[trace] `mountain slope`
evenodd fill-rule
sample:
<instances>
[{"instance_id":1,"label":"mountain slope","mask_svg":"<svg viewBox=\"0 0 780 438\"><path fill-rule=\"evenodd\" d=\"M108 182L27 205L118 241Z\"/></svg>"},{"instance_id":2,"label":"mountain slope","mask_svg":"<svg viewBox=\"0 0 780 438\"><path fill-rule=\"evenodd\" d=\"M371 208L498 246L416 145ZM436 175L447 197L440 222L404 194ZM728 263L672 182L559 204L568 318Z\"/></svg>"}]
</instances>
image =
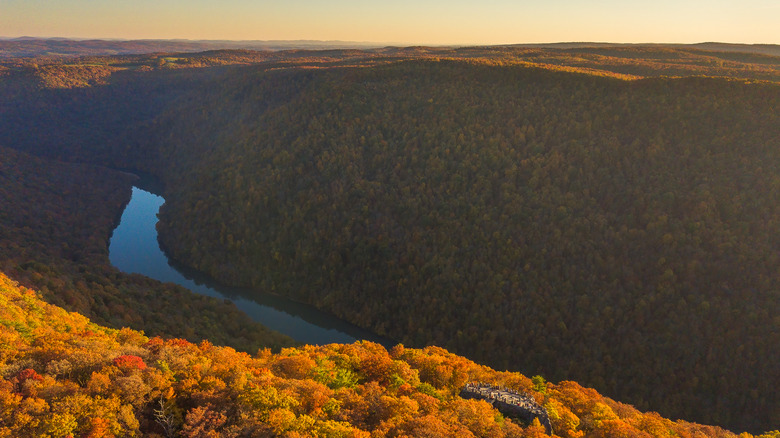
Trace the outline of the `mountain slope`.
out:
<instances>
[{"instance_id":1,"label":"mountain slope","mask_svg":"<svg viewBox=\"0 0 780 438\"><path fill-rule=\"evenodd\" d=\"M778 86L771 83L778 61L778 57L642 47L558 50L389 48L376 52L291 52L251 67L190 68L177 57L150 57L134 67L126 64L100 84L70 89L50 88L71 83L41 67L10 71L0 89L0 134L16 147L48 156L148 170L165 180L167 204L162 213L161 238L175 258L227 282L251 285L306 301L416 347L434 343L493 366L577 380L618 398L674 416L758 431L780 422L778 395L780 328L778 319L778 145ZM710 74L740 77L737 81L699 77L658 78L666 73L684 76ZM50 69L67 77L69 69Z\"/></svg>"},{"instance_id":2,"label":"mountain slope","mask_svg":"<svg viewBox=\"0 0 780 438\"><path fill-rule=\"evenodd\" d=\"M34 291L19 286L0 272L0 436L60 437L65 436L181 436L190 437L265 436L374 437L389 436L432 437L537 437L546 436L540 424L525 425L504 417L484 401L464 400L456 395L462 385L473 379L524 390L547 408L557 437L666 436L692 437L702 436L731 438L737 436L720 428L671 421L652 413L643 413L569 381L555 385L513 373L499 373L437 348L407 349L399 345L389 352L377 344L363 343L285 349L275 356L266 350L252 356L205 342L194 344L178 339L149 338L131 329L113 330L98 326L82 316L42 302Z\"/></svg>"},{"instance_id":3,"label":"mountain slope","mask_svg":"<svg viewBox=\"0 0 780 438\"><path fill-rule=\"evenodd\" d=\"M437 344L496 367L541 372L557 379L573 376L608 393L666 413L749 428L780 422L777 393L780 328L774 318L778 311L778 229L780 181L779 87L709 79L620 81L516 67L495 67L442 62L409 62L386 67L308 72L259 72L255 81L241 75L204 94L193 106L174 110L158 122L169 192L161 214L161 240L175 258L225 281L250 285L306 301L410 345ZM290 98L270 108L271 95L290 89ZM757 389L755 399L739 390L746 384Z\"/></svg>"},{"instance_id":4,"label":"mountain slope","mask_svg":"<svg viewBox=\"0 0 780 438\"><path fill-rule=\"evenodd\" d=\"M108 241L125 204L129 201L133 175L96 166L56 162L25 154L0 145L0 270L29 286L37 288L48 301L88 316L97 322L117 328L129 325L153 335L177 336L194 341L206 339L248 351L255 351L261 347L279 347L295 345L291 339L253 322L233 305L195 294L173 284L164 284L141 276L121 273L110 264L108 257Z\"/></svg>"}]
</instances>

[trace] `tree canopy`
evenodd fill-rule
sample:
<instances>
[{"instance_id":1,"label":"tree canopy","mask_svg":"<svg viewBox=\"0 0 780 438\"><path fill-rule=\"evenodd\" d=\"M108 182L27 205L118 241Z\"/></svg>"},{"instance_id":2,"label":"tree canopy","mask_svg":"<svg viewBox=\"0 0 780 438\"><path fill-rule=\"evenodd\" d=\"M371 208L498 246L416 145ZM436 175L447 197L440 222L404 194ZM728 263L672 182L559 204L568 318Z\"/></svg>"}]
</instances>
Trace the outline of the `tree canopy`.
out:
<instances>
[{"instance_id":1,"label":"tree canopy","mask_svg":"<svg viewBox=\"0 0 780 438\"><path fill-rule=\"evenodd\" d=\"M19 61L4 71L0 83L0 137L12 147L46 157L150 171L166 183L166 204L161 212L160 237L173 258L228 283L249 286L301 300L416 348L435 344L494 367L575 380L645 409L738 429L761 430L777 424L780 346L778 231L780 181L777 56L659 48L585 48L550 50L521 48L387 49L376 51L296 51L265 56L237 53L90 59L82 64L105 62L105 69ZM37 277L25 272L40 266L11 256L10 267L47 293L49 278L72 279L78 269ZM90 314L118 327L124 312L111 301L79 307L106 311ZM18 226L11 237L46 235ZM33 206L14 200L21 213ZM105 226L94 242L107 240Z\"/></svg>"}]
</instances>

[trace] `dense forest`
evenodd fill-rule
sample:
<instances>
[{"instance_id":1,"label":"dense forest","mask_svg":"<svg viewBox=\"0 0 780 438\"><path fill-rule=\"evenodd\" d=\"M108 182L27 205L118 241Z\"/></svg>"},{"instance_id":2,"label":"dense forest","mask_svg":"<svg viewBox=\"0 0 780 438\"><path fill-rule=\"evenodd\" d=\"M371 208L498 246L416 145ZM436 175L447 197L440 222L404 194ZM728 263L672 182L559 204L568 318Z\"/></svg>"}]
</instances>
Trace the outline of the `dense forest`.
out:
<instances>
[{"instance_id":1,"label":"dense forest","mask_svg":"<svg viewBox=\"0 0 780 438\"><path fill-rule=\"evenodd\" d=\"M780 425L780 368L779 216L780 212L780 58L770 55L663 48L600 47L563 49L520 48L396 49L353 51L230 52L86 58L77 62L16 60L0 71L0 136L7 146L45 157L148 171L167 184L159 228L162 242L173 257L226 283L249 286L302 300L413 347L437 345L496 368L543 375L552 380L573 379L618 399L671 416L757 432ZM98 321L120 326L116 310L110 308ZM28 270L23 258L9 258L8 269ZM97 308L53 301L74 310ZM55 301L66 292L43 293ZM130 319L122 323L148 330Z\"/></svg>"},{"instance_id":2,"label":"dense forest","mask_svg":"<svg viewBox=\"0 0 780 438\"><path fill-rule=\"evenodd\" d=\"M311 73L275 73L260 87L223 106L215 96L163 120L163 162L171 163L170 202L163 208L160 232L172 256L225 281L246 284L301 299L410 345L436 344L500 368L541 372L555 379L572 377L639 405L686 417L746 426L756 421L777 422L778 342L778 257L780 205L778 87L704 79L626 82L522 68L500 68L448 63L413 62L383 68ZM279 108L258 108L289 84L301 84ZM755 398L739 389L753 387Z\"/></svg>"},{"instance_id":3,"label":"dense forest","mask_svg":"<svg viewBox=\"0 0 780 438\"><path fill-rule=\"evenodd\" d=\"M119 330L104 328L79 315L45 303L34 291L19 286L0 273L0 437L112 437L116 436L179 437L452 437L548 437L537 419L529 424L502 415L485 401L461 399L457 394L465 383L475 380L513 388L529 395L546 408L556 435L565 438L604 437L738 437L721 428L665 419L655 413L644 413L569 381L552 384L537 376L530 379L518 373L498 372L438 348L411 349L398 345L389 351L369 342L288 348L275 355L265 348L251 355L205 342L194 344L182 339L149 338L142 333L126 328ZM778 438L776 430L758 438Z\"/></svg>"},{"instance_id":4,"label":"dense forest","mask_svg":"<svg viewBox=\"0 0 780 438\"><path fill-rule=\"evenodd\" d=\"M255 351L262 346L277 348L295 345L292 340L252 322L232 305L211 298L195 295L178 286L162 283L137 275L123 274L108 263L108 238L117 223L123 207L130 197L130 186L135 176L92 165L53 162L0 146L0 271L36 288L48 302L62 306L87 316L97 322L117 328L133 327L149 334L174 336L198 342L205 339L247 351Z\"/></svg>"}]
</instances>

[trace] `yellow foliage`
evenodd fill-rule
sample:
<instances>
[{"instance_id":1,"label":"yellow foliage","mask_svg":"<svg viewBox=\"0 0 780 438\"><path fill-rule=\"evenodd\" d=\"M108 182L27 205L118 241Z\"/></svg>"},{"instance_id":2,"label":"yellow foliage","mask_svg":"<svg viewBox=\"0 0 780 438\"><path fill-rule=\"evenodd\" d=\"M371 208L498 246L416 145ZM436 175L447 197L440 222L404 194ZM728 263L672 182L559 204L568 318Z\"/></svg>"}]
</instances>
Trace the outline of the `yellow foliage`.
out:
<instances>
[{"instance_id":1,"label":"yellow foliage","mask_svg":"<svg viewBox=\"0 0 780 438\"><path fill-rule=\"evenodd\" d=\"M466 436L491 437L545 437L538 420L525 427L505 417L484 401L464 400L457 395L463 381L476 378L508 384L520 390L530 390L531 380L517 373L497 372L440 348L412 349L398 346L389 353L380 345L366 342L292 348L276 355L266 352L255 358L232 349L178 340L150 339L130 330L104 330L79 317L40 301L32 292L19 288L1 274L0 314L19 318L3 324L7 332L27 333L13 340L22 347L4 366L4 378L0 382L0 436L75 436L94 437L158 435L205 436L269 434L276 436L352 437L385 436L433 437ZM556 385L548 382L545 405L557 436L564 438L605 437L691 436L690 431L707 431L728 438L737 437L718 429L667 420L654 413L643 414L629 406L617 403L571 381ZM340 370L361 377L350 386L331 387L318 380L334 379Z\"/></svg>"}]
</instances>

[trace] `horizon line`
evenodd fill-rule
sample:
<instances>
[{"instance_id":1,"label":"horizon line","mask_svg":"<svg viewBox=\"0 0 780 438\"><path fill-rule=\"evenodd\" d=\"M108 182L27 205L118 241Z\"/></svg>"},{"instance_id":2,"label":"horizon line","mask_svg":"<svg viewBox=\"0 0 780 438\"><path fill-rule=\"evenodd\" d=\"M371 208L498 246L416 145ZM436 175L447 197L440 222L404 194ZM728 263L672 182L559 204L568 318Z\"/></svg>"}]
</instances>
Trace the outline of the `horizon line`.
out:
<instances>
[{"instance_id":1,"label":"horizon line","mask_svg":"<svg viewBox=\"0 0 780 438\"><path fill-rule=\"evenodd\" d=\"M111 37L71 37L49 36L37 36L24 35L20 36L0 36L0 41L19 41L52 40L81 42L90 41L121 42L170 42L193 43L311 43L372 46L389 46L412 47L417 46L440 47L479 47L525 45L533 46L548 45L585 44L608 45L632 45L636 46L651 45L694 45L715 44L745 46L780 46L780 43L770 43L715 41L681 42L628 42L606 41L589 41L585 40L575 41L523 42L485 43L436 43L368 41L331 39L327 40L311 39L205 39L179 38L133 38Z\"/></svg>"}]
</instances>

